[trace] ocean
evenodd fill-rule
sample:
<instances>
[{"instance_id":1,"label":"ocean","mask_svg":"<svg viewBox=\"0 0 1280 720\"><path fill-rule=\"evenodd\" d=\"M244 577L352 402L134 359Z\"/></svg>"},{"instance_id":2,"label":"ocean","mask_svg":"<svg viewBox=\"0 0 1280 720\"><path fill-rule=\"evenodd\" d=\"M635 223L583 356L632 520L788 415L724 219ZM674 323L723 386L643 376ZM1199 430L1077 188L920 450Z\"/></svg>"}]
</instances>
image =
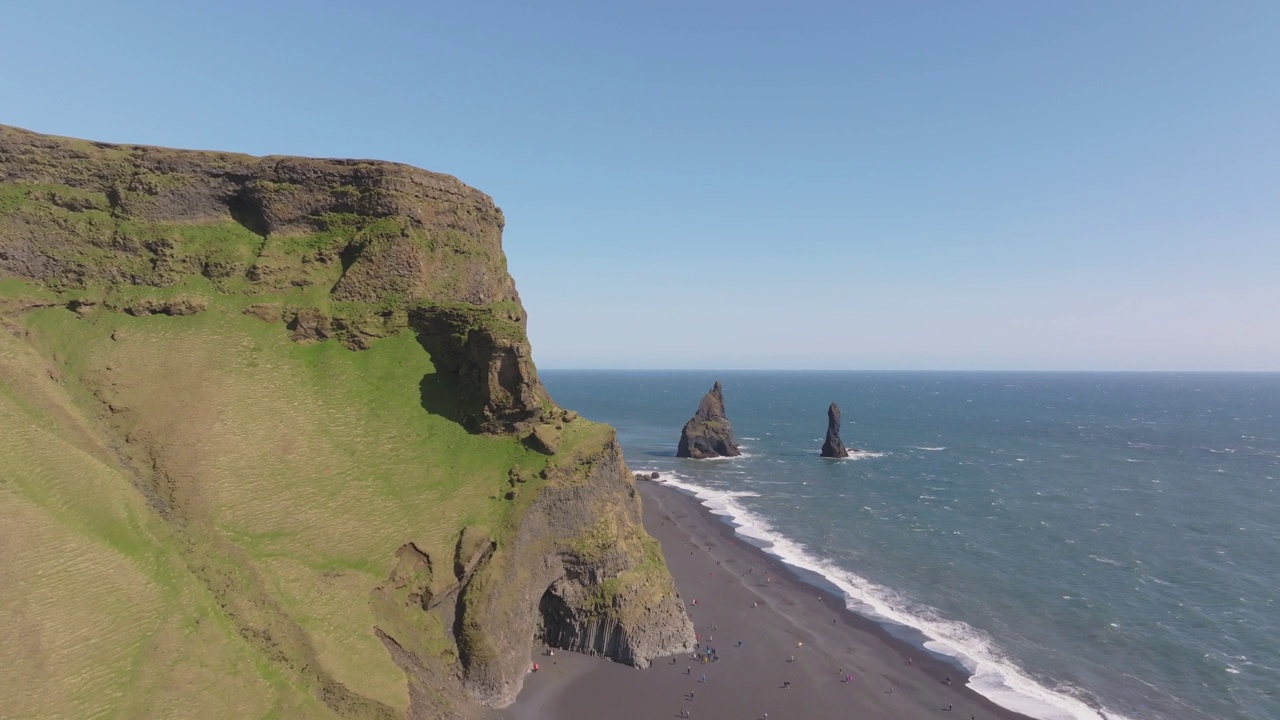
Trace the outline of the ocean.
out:
<instances>
[{"instance_id":1,"label":"ocean","mask_svg":"<svg viewBox=\"0 0 1280 720\"><path fill-rule=\"evenodd\" d=\"M628 464L634 471L659 471L664 481L695 494L752 542L845 593L851 608L971 670L971 687L1006 707L1046 720L1280 719L1280 374L959 373L543 371L542 378L557 403L617 428ZM745 454L737 459L694 461L674 457L681 428L715 380L723 381L726 410ZM848 460L820 459L827 407L833 400L842 408L844 444L861 450Z\"/></svg>"}]
</instances>

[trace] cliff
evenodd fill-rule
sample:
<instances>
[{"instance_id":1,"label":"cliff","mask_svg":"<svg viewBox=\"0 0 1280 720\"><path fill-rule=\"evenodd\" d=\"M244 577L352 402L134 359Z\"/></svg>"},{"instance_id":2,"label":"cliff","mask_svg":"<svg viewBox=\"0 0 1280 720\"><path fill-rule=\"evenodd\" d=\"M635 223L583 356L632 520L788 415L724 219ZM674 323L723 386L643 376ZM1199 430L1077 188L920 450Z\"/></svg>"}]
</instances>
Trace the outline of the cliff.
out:
<instances>
[{"instance_id":1,"label":"cliff","mask_svg":"<svg viewBox=\"0 0 1280 720\"><path fill-rule=\"evenodd\" d=\"M701 400L695 414L683 427L677 450L677 457L698 459L739 456L741 452L734 439L731 425L725 413L722 384L717 380L711 389Z\"/></svg>"},{"instance_id":2,"label":"cliff","mask_svg":"<svg viewBox=\"0 0 1280 720\"><path fill-rule=\"evenodd\" d=\"M639 525L639 500L612 430L556 407L539 382L525 331L525 315L501 250L502 215L490 198L451 177L387 162L268 157L95 143L0 127L0 430L0 542L21 582L0 582L0 604L12 642L0 651L0 664L20 669L0 680L0 703L18 714L219 717L467 717L515 698L537 643L597 652L642 667L653 657L691 647L694 635L655 543Z\"/></svg>"}]
</instances>

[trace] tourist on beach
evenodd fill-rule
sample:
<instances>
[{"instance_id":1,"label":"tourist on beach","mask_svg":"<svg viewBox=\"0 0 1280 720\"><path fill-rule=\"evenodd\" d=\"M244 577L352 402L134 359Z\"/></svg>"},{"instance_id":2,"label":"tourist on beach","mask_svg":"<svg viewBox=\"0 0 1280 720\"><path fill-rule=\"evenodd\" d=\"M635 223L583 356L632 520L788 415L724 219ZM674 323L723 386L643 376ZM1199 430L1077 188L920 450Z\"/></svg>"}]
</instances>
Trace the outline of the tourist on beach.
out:
<instances>
[{"instance_id":1,"label":"tourist on beach","mask_svg":"<svg viewBox=\"0 0 1280 720\"><path fill-rule=\"evenodd\" d=\"M707 677L704 673L701 677L700 682L705 684L707 681Z\"/></svg>"}]
</instances>

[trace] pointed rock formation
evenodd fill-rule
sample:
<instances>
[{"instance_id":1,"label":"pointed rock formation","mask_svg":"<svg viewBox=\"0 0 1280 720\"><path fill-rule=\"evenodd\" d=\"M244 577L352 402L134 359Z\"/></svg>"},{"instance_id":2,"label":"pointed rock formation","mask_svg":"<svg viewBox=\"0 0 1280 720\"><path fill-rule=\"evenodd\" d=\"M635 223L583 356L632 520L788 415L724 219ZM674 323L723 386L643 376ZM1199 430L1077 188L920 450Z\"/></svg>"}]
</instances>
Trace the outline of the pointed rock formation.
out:
<instances>
[{"instance_id":1,"label":"pointed rock formation","mask_svg":"<svg viewBox=\"0 0 1280 720\"><path fill-rule=\"evenodd\" d=\"M842 458L849 457L849 452L842 443L840 436L841 413L839 407L833 401L828 410L828 427L820 455L829 458Z\"/></svg>"},{"instance_id":2,"label":"pointed rock formation","mask_svg":"<svg viewBox=\"0 0 1280 720\"><path fill-rule=\"evenodd\" d=\"M741 452L733 438L732 428L725 414L721 383L717 381L709 392L703 397L695 414L684 426L677 451L677 457L698 459L739 456Z\"/></svg>"}]
</instances>

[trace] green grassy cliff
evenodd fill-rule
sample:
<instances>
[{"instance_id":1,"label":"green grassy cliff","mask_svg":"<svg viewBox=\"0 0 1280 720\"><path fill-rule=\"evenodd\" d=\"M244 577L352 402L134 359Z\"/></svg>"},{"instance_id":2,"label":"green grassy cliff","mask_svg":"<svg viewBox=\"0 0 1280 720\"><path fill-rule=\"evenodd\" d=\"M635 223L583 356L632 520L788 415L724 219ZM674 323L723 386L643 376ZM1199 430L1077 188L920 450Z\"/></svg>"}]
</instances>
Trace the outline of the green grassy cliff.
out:
<instances>
[{"instance_id":1,"label":"green grassy cliff","mask_svg":"<svg viewBox=\"0 0 1280 720\"><path fill-rule=\"evenodd\" d=\"M92 143L0 127L0 587L0 706L15 717L465 717L515 698L536 641L601 652L634 665L690 645L692 633L655 544L640 528L638 501L612 431L557 408L539 384L524 332L524 315L501 250L502 215L489 198L452 178L392 163L250 156Z\"/></svg>"}]
</instances>

